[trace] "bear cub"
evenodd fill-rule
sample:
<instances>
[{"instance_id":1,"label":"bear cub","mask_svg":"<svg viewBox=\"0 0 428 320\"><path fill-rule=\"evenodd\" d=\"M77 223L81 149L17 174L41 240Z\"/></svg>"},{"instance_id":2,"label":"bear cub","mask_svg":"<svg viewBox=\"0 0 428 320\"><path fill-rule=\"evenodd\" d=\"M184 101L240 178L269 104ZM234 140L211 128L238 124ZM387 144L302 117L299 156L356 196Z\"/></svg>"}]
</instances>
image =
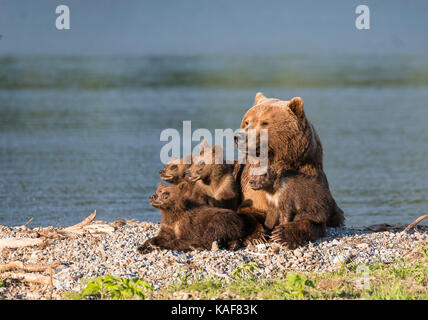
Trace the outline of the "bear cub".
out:
<instances>
[{"instance_id":1,"label":"bear cub","mask_svg":"<svg viewBox=\"0 0 428 320\"><path fill-rule=\"evenodd\" d=\"M268 208L264 225L267 229L272 230L272 239L285 245L292 250L308 241L314 241L319 238L325 236L326 230L326 223L329 216L333 215L336 208L335 202L328 188L315 177L303 174L296 171L277 169L269 167L266 174L252 177L249 183L253 190L265 190Z\"/></svg>"},{"instance_id":2,"label":"bear cub","mask_svg":"<svg viewBox=\"0 0 428 320\"><path fill-rule=\"evenodd\" d=\"M158 235L148 240L138 248L138 252L143 253L147 253L156 249L166 249L182 251L197 250L210 250L214 241L218 244L219 248L232 249L239 247L247 236L247 230L246 221L232 210L207 206L201 206L194 203L183 195L188 194L190 186L187 182L183 182L178 185L166 186L159 184L155 193L149 197L151 205L159 209L162 215L161 222L161 227Z\"/></svg>"},{"instance_id":3,"label":"bear cub","mask_svg":"<svg viewBox=\"0 0 428 320\"><path fill-rule=\"evenodd\" d=\"M199 156L193 158L193 164L186 170L185 175L187 179L193 186L192 193L193 202L210 205L215 207L226 208L236 210L239 204L239 190L233 174L234 166L224 163L223 156L223 150L220 145L216 145L211 148L205 144L202 149Z\"/></svg>"},{"instance_id":4,"label":"bear cub","mask_svg":"<svg viewBox=\"0 0 428 320\"><path fill-rule=\"evenodd\" d=\"M185 173L191 166L192 160L192 156L191 154L181 159L176 158L171 160L163 169L159 171L160 178L164 181L172 184L177 185L185 180Z\"/></svg>"}]
</instances>

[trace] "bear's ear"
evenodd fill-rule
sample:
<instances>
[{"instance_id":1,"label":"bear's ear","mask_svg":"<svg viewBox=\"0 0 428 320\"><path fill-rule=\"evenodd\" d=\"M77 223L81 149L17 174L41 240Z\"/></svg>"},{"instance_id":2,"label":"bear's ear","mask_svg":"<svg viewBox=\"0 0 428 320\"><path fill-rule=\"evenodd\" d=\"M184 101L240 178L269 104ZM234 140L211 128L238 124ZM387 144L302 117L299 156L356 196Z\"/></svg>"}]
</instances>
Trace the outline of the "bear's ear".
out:
<instances>
[{"instance_id":1,"label":"bear's ear","mask_svg":"<svg viewBox=\"0 0 428 320\"><path fill-rule=\"evenodd\" d=\"M163 188L166 186L162 185L164 184L158 183L157 188L158 190Z\"/></svg>"},{"instance_id":2,"label":"bear's ear","mask_svg":"<svg viewBox=\"0 0 428 320\"><path fill-rule=\"evenodd\" d=\"M187 190L188 190L188 183L186 182L181 182L181 183L177 185L179 186L177 186L179 190L183 192Z\"/></svg>"},{"instance_id":3,"label":"bear's ear","mask_svg":"<svg viewBox=\"0 0 428 320\"><path fill-rule=\"evenodd\" d=\"M254 104L255 105L262 101L263 100L267 98L262 94L264 93L258 92L255 97Z\"/></svg>"},{"instance_id":4,"label":"bear's ear","mask_svg":"<svg viewBox=\"0 0 428 320\"><path fill-rule=\"evenodd\" d=\"M200 154L201 156L204 155L205 151L210 149L210 147L208 143L205 139L203 139L200 144Z\"/></svg>"},{"instance_id":5,"label":"bear's ear","mask_svg":"<svg viewBox=\"0 0 428 320\"><path fill-rule=\"evenodd\" d=\"M289 101L288 106L292 112L296 115L298 119L303 119L304 117L304 109L303 111L304 105L303 100L299 97L295 97Z\"/></svg>"}]
</instances>

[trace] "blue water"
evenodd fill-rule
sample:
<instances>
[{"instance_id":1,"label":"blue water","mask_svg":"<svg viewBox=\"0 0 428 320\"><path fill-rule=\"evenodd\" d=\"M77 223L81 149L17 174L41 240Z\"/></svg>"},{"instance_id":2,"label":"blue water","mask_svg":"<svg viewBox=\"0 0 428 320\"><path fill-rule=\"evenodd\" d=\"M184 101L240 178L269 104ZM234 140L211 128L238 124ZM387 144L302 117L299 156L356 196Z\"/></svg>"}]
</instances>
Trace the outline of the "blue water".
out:
<instances>
[{"instance_id":1,"label":"blue water","mask_svg":"<svg viewBox=\"0 0 428 320\"><path fill-rule=\"evenodd\" d=\"M149 205L148 198L160 180L157 173L162 167L159 157L161 130L168 128L182 129L183 120L191 120L193 129L237 128L243 115L252 104L256 92L283 99L299 96L303 98L307 115L318 131L324 146L324 164L334 197L345 212L348 226L360 226L378 223L406 223L425 213L428 207L428 44L426 40L428 3L424 1L366 1L371 13L371 30L361 31L355 29L355 8L361 1L205 1L201 0L175 1L103 1L102 9L97 2L69 2L71 14L71 30L59 31L55 29L55 0L0 1L0 166L0 224L21 225L34 216L32 225L71 224L79 221L97 209L99 219L135 218L141 220L159 221L161 215Z\"/></svg>"},{"instance_id":2,"label":"blue water","mask_svg":"<svg viewBox=\"0 0 428 320\"><path fill-rule=\"evenodd\" d=\"M38 57L0 58L0 223L14 225L24 223L32 216L35 224L69 224L79 221L96 208L100 219L136 218L142 220L159 221L159 213L149 205L148 198L159 181L157 172L162 168L158 153L164 143L159 140L160 132L166 128L174 128L182 132L182 120L191 120L193 129L237 128L245 111L251 106L256 92L262 90L266 95L286 99L295 96L303 97L307 115L316 127L324 145L324 165L334 196L345 212L348 225L358 226L386 222L407 222L424 213L428 205L428 134L426 123L428 116L427 70L423 60L409 60L394 56L364 64L365 57L349 59L285 56L270 59L270 65L252 64L259 56L247 61L229 57L201 57L194 58L172 57L110 58L60 57L47 59ZM282 70L289 74L301 72L299 81L292 77L281 77ZM267 75L266 67L271 70L271 77Z\"/></svg>"}]
</instances>

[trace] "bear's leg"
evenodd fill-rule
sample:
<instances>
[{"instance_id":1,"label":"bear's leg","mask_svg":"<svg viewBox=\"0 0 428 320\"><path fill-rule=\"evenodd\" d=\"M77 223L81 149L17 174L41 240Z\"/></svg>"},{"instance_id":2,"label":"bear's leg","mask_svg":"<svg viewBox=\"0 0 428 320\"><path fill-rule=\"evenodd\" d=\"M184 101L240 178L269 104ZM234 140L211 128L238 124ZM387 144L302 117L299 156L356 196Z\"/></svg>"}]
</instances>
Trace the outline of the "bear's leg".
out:
<instances>
[{"instance_id":1,"label":"bear's leg","mask_svg":"<svg viewBox=\"0 0 428 320\"><path fill-rule=\"evenodd\" d=\"M256 245L268 242L268 230L264 227L263 223L265 219L263 214L257 212L249 211L245 211L238 213L238 216L242 222L244 227L243 238L243 245L247 246L251 244Z\"/></svg>"},{"instance_id":2,"label":"bear's leg","mask_svg":"<svg viewBox=\"0 0 428 320\"><path fill-rule=\"evenodd\" d=\"M161 229L159 233L159 234L143 243L143 245L139 246L137 249L138 252L142 254L150 253L151 251L156 250L163 248L164 244L170 241L175 238L175 235L169 232L165 231Z\"/></svg>"},{"instance_id":3,"label":"bear's leg","mask_svg":"<svg viewBox=\"0 0 428 320\"><path fill-rule=\"evenodd\" d=\"M179 251L184 251L182 252L197 250L207 250L211 249L211 243L207 244L206 243L193 240L183 239L176 239L169 241L162 244L162 249L174 250Z\"/></svg>"},{"instance_id":4,"label":"bear's leg","mask_svg":"<svg viewBox=\"0 0 428 320\"><path fill-rule=\"evenodd\" d=\"M329 217L328 216L327 225L329 227L336 227L343 226L345 221L344 215L343 211L339 208L334 200L334 206L332 211Z\"/></svg>"},{"instance_id":5,"label":"bear's leg","mask_svg":"<svg viewBox=\"0 0 428 320\"><path fill-rule=\"evenodd\" d=\"M156 236L146 241L140 246L137 249L138 253L142 254L146 254L151 252L160 248L160 245L161 243L166 241L167 240L159 236Z\"/></svg>"},{"instance_id":6,"label":"bear's leg","mask_svg":"<svg viewBox=\"0 0 428 320\"><path fill-rule=\"evenodd\" d=\"M233 213L233 214L220 213L213 216L206 226L206 227L201 238L201 243L203 242L210 249L213 242L216 241L219 247L220 248L229 249L233 249L240 245L240 241L245 235L244 223L237 214Z\"/></svg>"},{"instance_id":7,"label":"bear's leg","mask_svg":"<svg viewBox=\"0 0 428 320\"><path fill-rule=\"evenodd\" d=\"M306 219L302 220L289 222L285 224L279 225L274 228L272 232L272 240L281 244L292 250L300 246L309 241L314 241L321 237L325 236L326 232L326 227L325 223L316 223L310 220Z\"/></svg>"},{"instance_id":8,"label":"bear's leg","mask_svg":"<svg viewBox=\"0 0 428 320\"><path fill-rule=\"evenodd\" d=\"M192 240L176 239L167 239L158 237L154 237L146 241L142 246L138 247L138 252L142 254L146 254L151 252L155 250L173 250L186 252L187 251L198 250L211 249L211 245L205 245Z\"/></svg>"}]
</instances>

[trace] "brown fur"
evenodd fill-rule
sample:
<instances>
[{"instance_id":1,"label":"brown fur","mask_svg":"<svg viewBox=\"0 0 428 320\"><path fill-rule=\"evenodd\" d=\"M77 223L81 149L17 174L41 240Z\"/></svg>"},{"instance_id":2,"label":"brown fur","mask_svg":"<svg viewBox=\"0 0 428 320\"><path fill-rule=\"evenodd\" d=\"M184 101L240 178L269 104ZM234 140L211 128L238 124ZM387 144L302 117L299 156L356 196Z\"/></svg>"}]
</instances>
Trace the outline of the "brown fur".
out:
<instances>
[{"instance_id":1,"label":"brown fur","mask_svg":"<svg viewBox=\"0 0 428 320\"><path fill-rule=\"evenodd\" d=\"M299 246L304 245L308 241L315 241L319 238L325 236L325 230L326 228L325 223L316 223L312 221L307 219L302 220L290 222L286 224L279 225L274 228L272 232L272 239L285 245L290 249L293 250Z\"/></svg>"},{"instance_id":2,"label":"brown fur","mask_svg":"<svg viewBox=\"0 0 428 320\"><path fill-rule=\"evenodd\" d=\"M226 208L236 210L239 203L239 194L238 187L233 174L233 166L223 163L223 150L219 145L215 145L213 148L207 147L201 150L199 157L194 158L191 166L186 172L186 178L193 184L192 195L192 200L197 203L210 205L215 207Z\"/></svg>"},{"instance_id":3,"label":"brown fur","mask_svg":"<svg viewBox=\"0 0 428 320\"><path fill-rule=\"evenodd\" d=\"M311 177L328 189L329 185L323 169L323 153L321 141L313 126L306 117L303 107L303 102L301 98L297 97L287 101L282 101L278 99L267 98L259 92L255 99L254 106L247 111L242 120L241 128L246 134L249 129L255 129L258 134L261 129L268 129L268 152L269 166L274 166L283 170L292 170ZM235 174L238 180L242 194L242 207L248 207L253 210L267 213L269 208L265 190L254 190L250 184L251 176L249 170L257 165L247 163L236 169ZM326 221L327 226L338 226L343 225L344 221L343 211L339 208L332 197L334 210L329 211ZM307 221L300 227L296 227L296 233L314 232L314 234L308 234L306 238L311 238L319 232L307 227ZM296 221L292 224L298 226L300 222ZM260 143L259 134L256 143Z\"/></svg>"},{"instance_id":4,"label":"brown fur","mask_svg":"<svg viewBox=\"0 0 428 320\"><path fill-rule=\"evenodd\" d=\"M166 249L183 251L194 250L210 250L213 242L216 241L220 248L232 249L241 245L249 235L249 231L256 227L247 217L243 218L231 210L206 206L197 206L183 196L187 194L189 186L185 181L177 186L173 185L167 187L159 184L156 192L149 198L152 205L160 210L162 215L161 228L157 236L148 240L141 246L137 249L141 253L147 253L155 249Z\"/></svg>"},{"instance_id":5,"label":"brown fur","mask_svg":"<svg viewBox=\"0 0 428 320\"><path fill-rule=\"evenodd\" d=\"M163 181L171 183L176 185L184 181L185 177L185 171L189 169L191 165L192 160L192 156L191 154L181 159L173 159L161 170L159 172L160 177Z\"/></svg>"},{"instance_id":6,"label":"brown fur","mask_svg":"<svg viewBox=\"0 0 428 320\"><path fill-rule=\"evenodd\" d=\"M314 177L302 174L295 171L287 171L270 167L265 175L253 176L249 183L253 189L266 191L266 196L268 204L268 209L264 225L270 230L279 225L284 225L295 222L292 226L298 227L291 238L286 234L277 233L281 229L277 229L275 238L280 242L286 244L289 248L293 248L302 243L315 240L316 238L325 234L326 223L329 216L333 215L336 207L335 202L328 188ZM307 227L309 226L316 229L315 234L309 233L305 233L304 230L313 230ZM299 221L306 221L302 226L303 230L299 231ZM291 226L285 229L290 230Z\"/></svg>"}]
</instances>

